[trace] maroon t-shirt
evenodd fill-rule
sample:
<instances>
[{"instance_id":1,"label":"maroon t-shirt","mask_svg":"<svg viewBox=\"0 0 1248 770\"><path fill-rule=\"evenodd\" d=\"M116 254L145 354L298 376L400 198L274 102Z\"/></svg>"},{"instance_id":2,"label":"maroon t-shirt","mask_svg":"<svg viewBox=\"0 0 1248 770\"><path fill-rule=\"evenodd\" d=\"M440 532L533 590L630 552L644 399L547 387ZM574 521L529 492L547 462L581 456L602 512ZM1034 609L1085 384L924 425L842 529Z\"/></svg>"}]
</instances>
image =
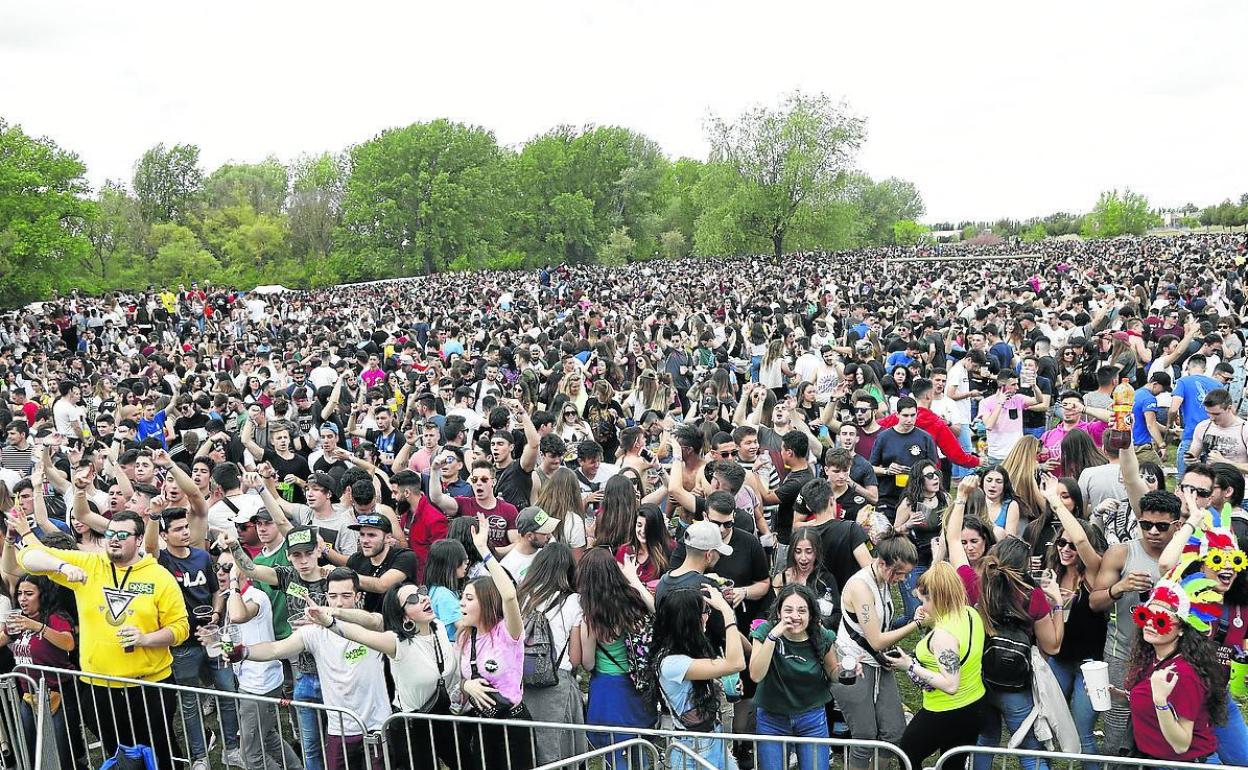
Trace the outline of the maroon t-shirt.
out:
<instances>
[{"instance_id":1,"label":"maroon t-shirt","mask_svg":"<svg viewBox=\"0 0 1248 770\"><path fill-rule=\"evenodd\" d=\"M507 531L515 528L518 511L513 505L500 498L496 499L495 507L491 509L482 508L473 496L452 498L457 502L459 516L476 517L478 513L485 513L489 527L489 545L493 548L505 547L510 544Z\"/></svg>"},{"instance_id":2,"label":"maroon t-shirt","mask_svg":"<svg viewBox=\"0 0 1248 770\"><path fill-rule=\"evenodd\" d=\"M1168 700L1179 717L1193 721L1193 736L1188 751L1180 754L1175 752L1166 740L1159 725L1158 713L1153 700L1150 678L1155 666L1148 669L1130 691L1130 705L1134 735L1138 749L1149 758L1177 761L1191 761L1207 756L1218 748L1206 702L1206 689L1201 678L1184 658L1175 657L1163 662L1165 666L1173 667L1180 677Z\"/></svg>"},{"instance_id":3,"label":"maroon t-shirt","mask_svg":"<svg viewBox=\"0 0 1248 770\"><path fill-rule=\"evenodd\" d=\"M37 680L44 678L44 673L26 669L25 666L36 665L64 669L78 669L71 654L58 648L46 639L40 637L34 632L27 631L11 639L10 647L16 662L15 672L24 673ZM72 625L66 617L60 614L51 614L46 621L49 629L60 632L72 630ZM47 678L48 688L57 691L60 687L55 676ZM29 685L19 680L22 691L28 690Z\"/></svg>"}]
</instances>

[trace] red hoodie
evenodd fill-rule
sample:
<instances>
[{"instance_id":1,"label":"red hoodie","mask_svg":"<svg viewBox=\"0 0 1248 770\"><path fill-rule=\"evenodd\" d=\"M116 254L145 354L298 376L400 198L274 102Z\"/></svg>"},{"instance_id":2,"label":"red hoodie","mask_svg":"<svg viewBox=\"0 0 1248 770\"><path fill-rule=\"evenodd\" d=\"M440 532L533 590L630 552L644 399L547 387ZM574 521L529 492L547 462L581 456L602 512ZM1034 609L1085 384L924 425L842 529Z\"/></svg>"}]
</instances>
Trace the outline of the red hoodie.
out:
<instances>
[{"instance_id":1,"label":"red hoodie","mask_svg":"<svg viewBox=\"0 0 1248 770\"><path fill-rule=\"evenodd\" d=\"M980 458L963 450L956 435L945 422L930 409L920 406L917 410L916 427L930 434L943 455L956 465L974 468L980 465ZM899 421L897 415L891 414L877 422L884 428L894 427Z\"/></svg>"}]
</instances>

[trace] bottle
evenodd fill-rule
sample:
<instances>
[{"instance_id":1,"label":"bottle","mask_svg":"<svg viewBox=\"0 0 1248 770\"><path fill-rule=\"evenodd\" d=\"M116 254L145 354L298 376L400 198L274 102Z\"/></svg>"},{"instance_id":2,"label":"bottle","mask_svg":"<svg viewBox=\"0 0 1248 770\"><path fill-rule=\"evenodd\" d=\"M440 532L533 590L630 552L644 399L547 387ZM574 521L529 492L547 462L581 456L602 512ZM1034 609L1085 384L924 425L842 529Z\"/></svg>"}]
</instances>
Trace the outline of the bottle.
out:
<instances>
[{"instance_id":1,"label":"bottle","mask_svg":"<svg viewBox=\"0 0 1248 770\"><path fill-rule=\"evenodd\" d=\"M1133 407L1134 391L1126 378L1122 378L1119 384L1112 390L1112 406L1113 418L1112 425L1114 430L1126 432L1130 429L1130 417Z\"/></svg>"}]
</instances>

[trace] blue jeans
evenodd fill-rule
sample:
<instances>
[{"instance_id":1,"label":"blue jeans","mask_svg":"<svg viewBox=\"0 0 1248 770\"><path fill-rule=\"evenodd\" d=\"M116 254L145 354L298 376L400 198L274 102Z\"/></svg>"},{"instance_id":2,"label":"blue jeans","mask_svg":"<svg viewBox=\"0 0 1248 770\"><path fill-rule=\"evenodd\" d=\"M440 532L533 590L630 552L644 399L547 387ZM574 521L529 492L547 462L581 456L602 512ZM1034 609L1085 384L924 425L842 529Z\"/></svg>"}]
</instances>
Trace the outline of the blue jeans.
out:
<instances>
[{"instance_id":1,"label":"blue jeans","mask_svg":"<svg viewBox=\"0 0 1248 770\"><path fill-rule=\"evenodd\" d=\"M1186 438L1181 440L1177 450L1176 465L1177 470L1176 479L1181 480L1184 474L1186 465L1185 457L1193 442L1191 438Z\"/></svg>"},{"instance_id":2,"label":"blue jeans","mask_svg":"<svg viewBox=\"0 0 1248 770\"><path fill-rule=\"evenodd\" d=\"M958 435L959 444L963 450L969 454L974 454L974 448L972 442L972 433L970 424L961 425ZM966 467L951 463L951 478L956 481L974 473L976 469Z\"/></svg>"},{"instance_id":3,"label":"blue jeans","mask_svg":"<svg viewBox=\"0 0 1248 770\"><path fill-rule=\"evenodd\" d=\"M1012 733L1017 731L1032 709L1033 702L1030 690L1019 692L1002 692L989 689L984 702L988 710L985 732L981 734L977 745L995 747L1001 744L1001 719L1004 719L1006 725ZM976 755L974 759L974 770L991 770L993 755ZM1031 731L1019 745L1019 749L1041 749L1040 744ZM1021 770L1037 770L1037 760L1033 758L1020 758ZM1039 770L1048 770L1047 762L1039 762Z\"/></svg>"},{"instance_id":4,"label":"blue jeans","mask_svg":"<svg viewBox=\"0 0 1248 770\"><path fill-rule=\"evenodd\" d=\"M200 687L201 675L205 672L209 672L216 689L226 692L237 692L237 685L231 668L219 668L214 664L210 664L206 652L202 646L196 643L177 646L172 649L173 661L173 675L176 683L183 686ZM207 756L206 731L202 724L203 705L199 697L180 694L181 713L192 760ZM237 702L231 698L217 698L224 741L228 749L238 748L239 744L237 713Z\"/></svg>"},{"instance_id":5,"label":"blue jeans","mask_svg":"<svg viewBox=\"0 0 1248 770\"><path fill-rule=\"evenodd\" d=\"M304 766L308 770L324 770L324 759L322 747L322 741L324 734L324 727L321 716L322 712L314 709L295 707L297 716ZM306 674L296 673L294 692L294 700L312 703L323 703L322 693L319 678L316 674Z\"/></svg>"},{"instance_id":6,"label":"blue jeans","mask_svg":"<svg viewBox=\"0 0 1248 770\"><path fill-rule=\"evenodd\" d=\"M1086 754L1100 754L1093 732L1098 715L1092 707L1084 682L1084 676L1079 663L1063 661L1049 656L1048 663L1070 705L1071 713L1081 740L1081 751ZM1101 765L1094 763L1083 763L1084 770L1100 770Z\"/></svg>"},{"instance_id":7,"label":"blue jeans","mask_svg":"<svg viewBox=\"0 0 1248 770\"><path fill-rule=\"evenodd\" d=\"M823 705L808 711L790 715L770 712L760 707L757 711L757 734L767 736L817 737L822 738L829 737L825 710ZM796 753L799 770L825 770L829 765L829 747L825 745L800 744L794 745L773 741L759 741L758 746L758 770L787 770L789 753Z\"/></svg>"},{"instance_id":8,"label":"blue jeans","mask_svg":"<svg viewBox=\"0 0 1248 770\"><path fill-rule=\"evenodd\" d=\"M913 595L917 587L918 580L930 567L925 565L916 565L903 581L900 591L903 604L903 614L894 620L893 628L899 628L909 623L917 609L922 604Z\"/></svg>"},{"instance_id":9,"label":"blue jeans","mask_svg":"<svg viewBox=\"0 0 1248 770\"><path fill-rule=\"evenodd\" d=\"M1245 723L1244 716L1234 698L1228 695L1227 704L1228 708L1227 719L1223 725L1214 725L1214 730L1217 741L1217 756L1222 764L1241 766L1248 765L1248 727Z\"/></svg>"}]
</instances>

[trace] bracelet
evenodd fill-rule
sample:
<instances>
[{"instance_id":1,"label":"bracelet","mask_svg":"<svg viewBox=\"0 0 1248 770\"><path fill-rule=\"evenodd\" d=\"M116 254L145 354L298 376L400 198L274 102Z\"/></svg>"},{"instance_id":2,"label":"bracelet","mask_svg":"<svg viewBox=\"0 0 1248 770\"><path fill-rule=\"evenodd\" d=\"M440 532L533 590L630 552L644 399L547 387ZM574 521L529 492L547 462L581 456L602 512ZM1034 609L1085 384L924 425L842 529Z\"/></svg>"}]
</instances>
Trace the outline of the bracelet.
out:
<instances>
[{"instance_id":1,"label":"bracelet","mask_svg":"<svg viewBox=\"0 0 1248 770\"><path fill-rule=\"evenodd\" d=\"M341 628L339 622L337 618L333 618L330 625L326 628L332 632L341 637L345 638L345 632Z\"/></svg>"},{"instance_id":2,"label":"bracelet","mask_svg":"<svg viewBox=\"0 0 1248 770\"><path fill-rule=\"evenodd\" d=\"M493 557L493 553L488 553L483 555L481 561L483 565L489 562Z\"/></svg>"},{"instance_id":3,"label":"bracelet","mask_svg":"<svg viewBox=\"0 0 1248 770\"><path fill-rule=\"evenodd\" d=\"M766 637L766 639L774 643L779 641L780 636L769 632Z\"/></svg>"},{"instance_id":4,"label":"bracelet","mask_svg":"<svg viewBox=\"0 0 1248 770\"><path fill-rule=\"evenodd\" d=\"M1155 709L1159 712L1163 712L1168 711L1177 718L1177 714L1175 713L1173 705L1168 701L1162 706L1158 706L1154 703Z\"/></svg>"},{"instance_id":5,"label":"bracelet","mask_svg":"<svg viewBox=\"0 0 1248 770\"><path fill-rule=\"evenodd\" d=\"M1117 597L1113 596L1112 590L1113 586L1110 586L1107 590L1107 594L1112 601L1117 601L1121 599L1121 595Z\"/></svg>"}]
</instances>

